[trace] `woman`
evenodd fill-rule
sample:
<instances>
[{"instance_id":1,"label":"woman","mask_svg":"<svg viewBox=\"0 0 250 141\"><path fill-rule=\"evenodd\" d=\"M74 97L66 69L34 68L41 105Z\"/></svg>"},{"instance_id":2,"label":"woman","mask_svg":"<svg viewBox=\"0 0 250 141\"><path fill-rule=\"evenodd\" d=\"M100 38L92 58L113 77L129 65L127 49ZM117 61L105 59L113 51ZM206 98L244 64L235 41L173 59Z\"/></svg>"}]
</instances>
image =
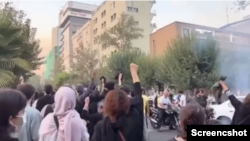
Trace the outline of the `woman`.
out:
<instances>
[{"instance_id":1,"label":"woman","mask_svg":"<svg viewBox=\"0 0 250 141\"><path fill-rule=\"evenodd\" d=\"M51 141L49 140L58 141L88 141L89 139L89 135L86 128L86 122L85 122L81 119L79 114L75 111L76 101L76 92L71 88L66 86L62 86L64 87L59 88L55 95L55 108L54 113L51 113L45 117L41 124L41 126L39 132L40 137L39 141Z\"/></svg>"},{"instance_id":2,"label":"woman","mask_svg":"<svg viewBox=\"0 0 250 141\"><path fill-rule=\"evenodd\" d=\"M0 92L0 141L18 141L17 137L18 133L19 130L23 123L24 109L26 106L26 99L24 95L20 92L15 90L9 89L1 89Z\"/></svg>"},{"instance_id":3,"label":"woman","mask_svg":"<svg viewBox=\"0 0 250 141\"><path fill-rule=\"evenodd\" d=\"M118 89L112 90L109 92L105 98L104 105L104 109L103 113L105 118L98 122L95 128L91 141L143 141L144 137L143 136L143 127L144 123L143 114L143 108L142 91L137 72L138 66L134 64L130 64L130 69L134 85L135 95L133 98L129 98L126 93L122 90Z\"/></svg>"},{"instance_id":4,"label":"woman","mask_svg":"<svg viewBox=\"0 0 250 141\"><path fill-rule=\"evenodd\" d=\"M205 123L205 115L204 108L197 104L189 104L184 107L182 107L182 108L179 115L180 117L180 134L174 138L168 141L186 141L187 139L187 125L204 125Z\"/></svg>"},{"instance_id":5,"label":"woman","mask_svg":"<svg viewBox=\"0 0 250 141\"><path fill-rule=\"evenodd\" d=\"M244 100L243 103L236 98L229 90L225 82L221 81L220 80L220 84L222 87L223 93L227 95L228 97L228 98L235 109L235 110L231 124L234 125L250 125L250 94L247 95Z\"/></svg>"}]
</instances>

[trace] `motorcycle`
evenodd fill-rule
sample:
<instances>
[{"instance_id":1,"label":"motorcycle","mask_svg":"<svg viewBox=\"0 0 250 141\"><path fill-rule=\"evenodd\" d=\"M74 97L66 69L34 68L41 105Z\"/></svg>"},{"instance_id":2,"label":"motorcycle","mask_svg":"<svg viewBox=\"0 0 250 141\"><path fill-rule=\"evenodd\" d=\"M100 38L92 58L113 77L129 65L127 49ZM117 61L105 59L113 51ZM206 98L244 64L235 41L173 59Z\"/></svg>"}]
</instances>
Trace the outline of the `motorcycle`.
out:
<instances>
[{"instance_id":1,"label":"motorcycle","mask_svg":"<svg viewBox=\"0 0 250 141\"><path fill-rule=\"evenodd\" d=\"M177 130L177 129L179 126L178 117L180 109L178 106L171 105L173 106L169 106L168 109L165 110L165 114L163 118L162 126L164 127L168 126L169 128L169 129L173 130ZM151 107L151 110L153 114L152 115L150 118L150 123L153 129L157 129L159 128L157 122L158 124L158 109L153 107Z\"/></svg>"}]
</instances>

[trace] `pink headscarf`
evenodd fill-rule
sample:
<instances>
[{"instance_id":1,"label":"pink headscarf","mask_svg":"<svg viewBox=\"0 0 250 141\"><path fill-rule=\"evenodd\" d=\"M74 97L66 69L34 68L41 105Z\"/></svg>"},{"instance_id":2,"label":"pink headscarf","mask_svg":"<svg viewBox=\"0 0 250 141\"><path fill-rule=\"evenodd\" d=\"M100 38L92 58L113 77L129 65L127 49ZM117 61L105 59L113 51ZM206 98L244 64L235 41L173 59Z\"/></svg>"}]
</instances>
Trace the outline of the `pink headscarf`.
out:
<instances>
[{"instance_id":1,"label":"pink headscarf","mask_svg":"<svg viewBox=\"0 0 250 141\"><path fill-rule=\"evenodd\" d=\"M68 87L60 87L56 93L55 96L55 109L53 114L47 115L43 121L42 122L39 133L41 137L49 134L55 132L56 128L55 122L53 116L57 116L59 123L59 125L58 140L63 141L80 141L85 138L88 140L88 135L86 127L86 125L84 125L84 121L80 118L79 114L75 111L76 101L76 94L73 89L72 89ZM84 135L82 134L85 133Z\"/></svg>"}]
</instances>

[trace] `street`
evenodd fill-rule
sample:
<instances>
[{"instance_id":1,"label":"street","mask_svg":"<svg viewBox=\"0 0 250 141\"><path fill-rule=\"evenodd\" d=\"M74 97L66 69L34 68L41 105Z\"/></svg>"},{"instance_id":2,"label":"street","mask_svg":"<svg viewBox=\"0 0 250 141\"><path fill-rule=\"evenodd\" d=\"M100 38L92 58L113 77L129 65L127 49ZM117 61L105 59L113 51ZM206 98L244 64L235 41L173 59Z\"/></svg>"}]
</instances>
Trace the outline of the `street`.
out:
<instances>
[{"instance_id":1,"label":"street","mask_svg":"<svg viewBox=\"0 0 250 141\"><path fill-rule=\"evenodd\" d=\"M168 127L163 127L161 128L161 132L159 132L151 127L150 122L148 122L148 141L166 141L176 136L177 135L177 131L175 130L169 130Z\"/></svg>"}]
</instances>

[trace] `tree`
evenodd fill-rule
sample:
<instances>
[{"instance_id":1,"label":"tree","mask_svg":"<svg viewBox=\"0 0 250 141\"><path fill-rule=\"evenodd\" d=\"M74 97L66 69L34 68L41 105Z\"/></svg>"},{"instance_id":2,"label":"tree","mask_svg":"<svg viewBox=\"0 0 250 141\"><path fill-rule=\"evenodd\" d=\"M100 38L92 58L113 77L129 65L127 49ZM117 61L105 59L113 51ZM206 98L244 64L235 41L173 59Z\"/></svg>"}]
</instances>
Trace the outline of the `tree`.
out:
<instances>
[{"instance_id":1,"label":"tree","mask_svg":"<svg viewBox=\"0 0 250 141\"><path fill-rule=\"evenodd\" d=\"M83 83L88 82L90 78L92 73L96 68L98 64L97 54L91 50L92 49L88 47L84 47L83 45L79 45L81 46L77 47L74 53L73 58L72 70L71 73L75 75L78 83Z\"/></svg>"},{"instance_id":2,"label":"tree","mask_svg":"<svg viewBox=\"0 0 250 141\"><path fill-rule=\"evenodd\" d=\"M158 69L158 65L160 61L159 58L154 58L144 55L146 56L141 57L136 60L136 64L140 65L139 66L140 74L139 72L140 77L140 81L144 87L149 88L155 84L156 80L155 81L155 76L157 71L156 70Z\"/></svg>"},{"instance_id":3,"label":"tree","mask_svg":"<svg viewBox=\"0 0 250 141\"><path fill-rule=\"evenodd\" d=\"M132 81L129 67L130 63L135 62L133 63L137 62L138 59L142 57L145 57L145 54L139 50L123 50L125 51L120 51L115 53L111 56L108 58L107 63L107 67L109 68L111 75L113 75L114 78L116 74L121 73L122 73L123 77L123 84L128 85L126 86L131 86L133 84ZM144 71L143 69L142 71Z\"/></svg>"},{"instance_id":4,"label":"tree","mask_svg":"<svg viewBox=\"0 0 250 141\"><path fill-rule=\"evenodd\" d=\"M38 90L41 86L41 77L38 75L34 75L30 77L27 82L30 84L31 84Z\"/></svg>"},{"instance_id":5,"label":"tree","mask_svg":"<svg viewBox=\"0 0 250 141\"><path fill-rule=\"evenodd\" d=\"M32 69L28 70L18 67L13 68L13 73L18 79L21 75L26 80L31 76L35 74L31 71L34 70L38 69L40 65L44 63L43 58L44 57L39 57L39 53L40 54L42 50L40 47L40 41L36 39L35 38L35 34L36 36L37 29L31 27L31 20L26 18L25 19L26 15L22 10L17 10L13 7L11 2L5 2L7 3L2 3L1 12L11 21L12 25L17 27L21 29L20 33L20 37L21 35L25 41L21 44L19 44L20 48L19 53L16 57L19 57L24 59L28 62L30 63L31 68Z\"/></svg>"},{"instance_id":6,"label":"tree","mask_svg":"<svg viewBox=\"0 0 250 141\"><path fill-rule=\"evenodd\" d=\"M3 13L3 11L0 11L0 79L0 87L4 87L12 85L10 84L16 81L15 80L15 79L19 80L19 78L14 75L13 71L15 68L19 68L25 70L30 70L30 65L27 61L20 57L20 51L23 49L19 46L23 44L26 42L26 41L24 37L19 35L22 33L22 29L20 27L16 27L12 22L8 16Z\"/></svg>"},{"instance_id":7,"label":"tree","mask_svg":"<svg viewBox=\"0 0 250 141\"><path fill-rule=\"evenodd\" d=\"M54 84L55 82L55 87L58 88L63 85L70 82L71 78L72 78L72 74L66 72L62 72L58 74L55 79Z\"/></svg>"},{"instance_id":8,"label":"tree","mask_svg":"<svg viewBox=\"0 0 250 141\"><path fill-rule=\"evenodd\" d=\"M53 70L53 78L54 78L59 74L65 70L64 63L64 62L63 58L59 55L58 54L55 58Z\"/></svg>"},{"instance_id":9,"label":"tree","mask_svg":"<svg viewBox=\"0 0 250 141\"><path fill-rule=\"evenodd\" d=\"M144 36L142 35L143 29L139 27L137 22L136 22L132 16L122 13L120 17L118 23L113 27L107 30L102 34L96 38L97 41L104 46L110 47L111 46L115 47L115 48L120 50L123 49L130 49L133 47L132 44L132 40L135 40L140 38Z\"/></svg>"},{"instance_id":10,"label":"tree","mask_svg":"<svg viewBox=\"0 0 250 141\"><path fill-rule=\"evenodd\" d=\"M177 89L185 90L189 89L200 88L208 88L212 86L214 82L218 80L216 68L216 62L218 49L217 47L217 43L215 40L207 38L208 39L202 39L198 38L194 37L185 37L174 40L167 46L166 50L159 67L157 75L157 78L161 80L169 85L173 85Z\"/></svg>"},{"instance_id":11,"label":"tree","mask_svg":"<svg viewBox=\"0 0 250 141\"><path fill-rule=\"evenodd\" d=\"M250 1L248 0L238 0L235 2L234 3L237 7L238 10L244 10L250 5Z\"/></svg>"}]
</instances>

